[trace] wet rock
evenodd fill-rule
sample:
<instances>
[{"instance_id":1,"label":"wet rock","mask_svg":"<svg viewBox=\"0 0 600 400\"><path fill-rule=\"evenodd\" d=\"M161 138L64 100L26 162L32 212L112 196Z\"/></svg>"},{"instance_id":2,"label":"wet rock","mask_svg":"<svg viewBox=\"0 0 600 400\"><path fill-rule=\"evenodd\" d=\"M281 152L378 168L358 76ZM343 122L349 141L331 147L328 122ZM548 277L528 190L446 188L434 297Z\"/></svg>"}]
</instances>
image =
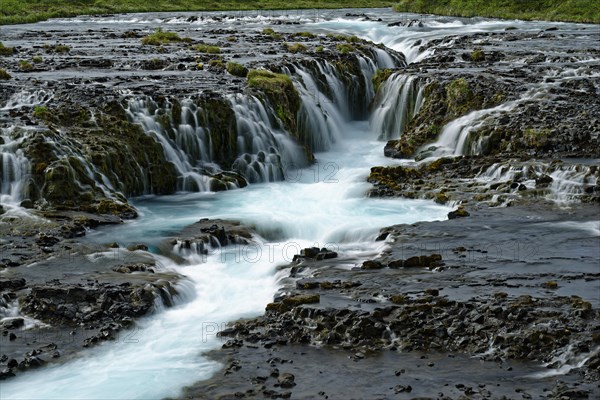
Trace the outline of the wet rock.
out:
<instances>
[{"instance_id":1,"label":"wet rock","mask_svg":"<svg viewBox=\"0 0 600 400\"><path fill-rule=\"evenodd\" d=\"M0 291L8 289L11 290L15 290L23 288L26 284L26 280L23 278L14 278L10 279L0 279Z\"/></svg>"},{"instance_id":2,"label":"wet rock","mask_svg":"<svg viewBox=\"0 0 600 400\"><path fill-rule=\"evenodd\" d=\"M382 269L384 266L381 262L373 260L367 260L361 265L361 269L369 270L378 269Z\"/></svg>"},{"instance_id":3,"label":"wet rock","mask_svg":"<svg viewBox=\"0 0 600 400\"><path fill-rule=\"evenodd\" d=\"M449 212L448 214L448 218L450 219L454 219L468 217L470 216L470 213L465 210L464 207L458 207L458 209L454 211Z\"/></svg>"},{"instance_id":4,"label":"wet rock","mask_svg":"<svg viewBox=\"0 0 600 400\"><path fill-rule=\"evenodd\" d=\"M293 374L289 373L282 373L277 377L277 381L280 387L285 388L291 388L295 386L296 385L295 381L295 377Z\"/></svg>"}]
</instances>

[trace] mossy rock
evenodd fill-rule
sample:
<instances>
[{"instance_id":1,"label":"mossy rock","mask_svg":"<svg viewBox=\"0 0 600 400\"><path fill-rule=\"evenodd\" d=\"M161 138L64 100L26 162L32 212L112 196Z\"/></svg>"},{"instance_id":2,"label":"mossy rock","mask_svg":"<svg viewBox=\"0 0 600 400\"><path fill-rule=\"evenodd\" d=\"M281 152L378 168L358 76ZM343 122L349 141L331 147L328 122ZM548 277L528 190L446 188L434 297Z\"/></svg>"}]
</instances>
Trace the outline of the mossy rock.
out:
<instances>
[{"instance_id":1,"label":"mossy rock","mask_svg":"<svg viewBox=\"0 0 600 400\"><path fill-rule=\"evenodd\" d=\"M290 77L284 74L280 74L265 70L250 70L247 75L249 87L264 94L269 104L274 107L276 114L282 122L285 128L293 134L297 134L297 114L300 108L301 102L300 96Z\"/></svg>"},{"instance_id":2,"label":"mossy rock","mask_svg":"<svg viewBox=\"0 0 600 400\"><path fill-rule=\"evenodd\" d=\"M238 63L232 62L228 62L226 66L226 71L232 75L240 77L246 77L248 73L248 69L244 66Z\"/></svg>"},{"instance_id":3,"label":"mossy rock","mask_svg":"<svg viewBox=\"0 0 600 400\"><path fill-rule=\"evenodd\" d=\"M14 48L5 46L4 44L0 42L0 56L10 56L14 54Z\"/></svg>"},{"instance_id":4,"label":"mossy rock","mask_svg":"<svg viewBox=\"0 0 600 400\"><path fill-rule=\"evenodd\" d=\"M448 218L450 219L454 219L468 217L470 216L470 213L466 211L464 207L463 206L459 206L457 209L448 213Z\"/></svg>"},{"instance_id":5,"label":"mossy rock","mask_svg":"<svg viewBox=\"0 0 600 400\"><path fill-rule=\"evenodd\" d=\"M0 69L0 80L7 80L12 78L12 76L5 70L1 68Z\"/></svg>"},{"instance_id":6,"label":"mossy rock","mask_svg":"<svg viewBox=\"0 0 600 400\"><path fill-rule=\"evenodd\" d=\"M288 297L279 302L269 303L266 307L266 311L273 311L277 313L282 313L304 304L312 304L320 302L320 295L316 294L308 294L306 295L300 295Z\"/></svg>"},{"instance_id":7,"label":"mossy rock","mask_svg":"<svg viewBox=\"0 0 600 400\"><path fill-rule=\"evenodd\" d=\"M422 173L419 169L415 168L400 166L384 167L378 166L376 167L372 167L370 174L367 180L371 183L381 184L395 190L401 190L401 184L412 180L422 178Z\"/></svg>"},{"instance_id":8,"label":"mossy rock","mask_svg":"<svg viewBox=\"0 0 600 400\"><path fill-rule=\"evenodd\" d=\"M393 70L389 69L385 69L381 70L378 69L375 74L372 78L373 87L375 92L377 92L383 83L392 75L393 71Z\"/></svg>"},{"instance_id":9,"label":"mossy rock","mask_svg":"<svg viewBox=\"0 0 600 400\"><path fill-rule=\"evenodd\" d=\"M474 62L481 62L485 61L486 57L484 51L481 49L476 49L472 51L470 55L470 60Z\"/></svg>"},{"instance_id":10,"label":"mossy rock","mask_svg":"<svg viewBox=\"0 0 600 400\"><path fill-rule=\"evenodd\" d=\"M286 44L287 51L291 52L292 53L304 53L308 50L307 46L301 43L297 43L291 44L287 43L289 44Z\"/></svg>"}]
</instances>

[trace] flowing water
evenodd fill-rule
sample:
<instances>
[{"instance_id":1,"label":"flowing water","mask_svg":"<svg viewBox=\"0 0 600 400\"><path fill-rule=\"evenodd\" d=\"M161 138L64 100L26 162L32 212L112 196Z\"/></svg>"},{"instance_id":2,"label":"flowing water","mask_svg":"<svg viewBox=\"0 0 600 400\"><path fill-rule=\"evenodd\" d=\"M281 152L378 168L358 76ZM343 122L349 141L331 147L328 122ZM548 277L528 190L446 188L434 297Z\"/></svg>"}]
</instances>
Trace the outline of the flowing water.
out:
<instances>
[{"instance_id":1,"label":"flowing water","mask_svg":"<svg viewBox=\"0 0 600 400\"><path fill-rule=\"evenodd\" d=\"M317 68L325 75L334 98L322 95L310 72L298 66L287 69L303 97L299 123L306 132L312 132L311 145L322 152L316 154L317 163L309 167L299 148L273 122L273 113L252 97L236 95L230 98L236 116L239 147L244 150L233 165L235 169L246 176L251 183L246 188L217 193L207 192L210 182L204 172L213 164L209 135L195 117L200 111L192 104L183 103L181 121L176 128L177 134L169 139L157 119L149 100L137 98L129 102L128 117L163 144L168 159L174 163L181 176L178 189L200 191L164 197L148 196L132 201L140 212L140 218L117 228L104 229L88 234L89 240L99 243L118 241L121 245L138 242L157 244L185 226L203 218L221 218L241 221L255 227L258 234L253 245L216 249L206 256L186 255L184 265L177 265L163 257L155 256L160 268L174 270L187 278L179 286L178 305L168 309L157 308L156 313L139 321L137 329L122 340L102 344L65 363L22 374L2 384L2 398L42 398L46 399L91 398L153 398L178 395L184 386L209 377L221 367L202 354L222 345L215 333L229 321L261 314L278 289L285 272L278 272L276 266L288 263L301 248L311 246L326 247L338 251L350 267L381 252L386 245L372 241L379 229L393 224L445 219L449 209L427 201L400 199L391 200L364 198L370 186L366 181L370 167L393 162L383 157L381 138L398 137L410 117L416 113L422 100L422 83L410 76L398 75L390 81L373 114L358 118L344 99L348 97L325 63ZM408 63L426 58L429 52L419 50L419 44L453 34L493 31L516 25L525 30L537 31L549 24L510 21L431 19L414 28L386 26L398 16L382 9L382 22L345 19L342 12L284 14L265 17L257 13L217 19L188 20L192 13L175 16L168 14L143 14L58 20L9 28L18 34L22 30L86 30L90 24L111 29L160 26L166 24L184 31L201 31L222 27L256 31L281 20L301 23L274 27L283 30L310 30L316 33L343 33L354 34L404 52ZM18 204L21 183L28 167L16 148L15 139L3 136L2 203ZM399 64L387 52L377 51L373 60L362 60L365 81L371 96L370 76L379 68L388 68ZM7 107L42 104L49 98L42 93L11 100ZM455 152L459 146L446 146Z\"/></svg>"}]
</instances>

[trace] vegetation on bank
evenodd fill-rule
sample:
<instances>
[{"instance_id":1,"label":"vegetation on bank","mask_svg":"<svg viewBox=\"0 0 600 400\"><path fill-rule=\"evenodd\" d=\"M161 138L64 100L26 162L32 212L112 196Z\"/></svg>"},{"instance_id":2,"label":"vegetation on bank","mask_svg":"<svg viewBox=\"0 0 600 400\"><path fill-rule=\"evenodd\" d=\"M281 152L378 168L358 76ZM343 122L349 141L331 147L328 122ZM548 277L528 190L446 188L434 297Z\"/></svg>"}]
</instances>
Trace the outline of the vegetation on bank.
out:
<instances>
[{"instance_id":1,"label":"vegetation on bank","mask_svg":"<svg viewBox=\"0 0 600 400\"><path fill-rule=\"evenodd\" d=\"M461 16L483 16L514 19L533 19L600 23L600 6L596 0L399 0L394 1L378 0L302 0L295 2L286 2L279 0L225 0L218 2L211 2L204 0L157 0L152 2L137 0L71 0L67 1L45 0L28 1L18 0L1 0L0 5L0 25L37 22L51 18L72 17L79 15L108 14L143 12L206 11L220 11L239 12L257 10L315 9L395 7L396 11Z\"/></svg>"},{"instance_id":2,"label":"vegetation on bank","mask_svg":"<svg viewBox=\"0 0 600 400\"><path fill-rule=\"evenodd\" d=\"M600 2L596 0L402 0L393 8L399 12L408 12L469 17L478 16L512 19L564 21L600 23Z\"/></svg>"},{"instance_id":3,"label":"vegetation on bank","mask_svg":"<svg viewBox=\"0 0 600 400\"><path fill-rule=\"evenodd\" d=\"M245 1L233 0L224 0L217 2L202 0L157 0L153 1L131 0L71 0L67 1L47 0L1 0L0 5L0 25L37 22L51 18L72 17L79 15L106 14L148 12L199 11L225 11L238 12L256 10L314 9L359 8L391 7L398 1L374 0L353 0L349 1L337 0L301 0L293 2L287 2L279 0L249 0Z\"/></svg>"}]
</instances>

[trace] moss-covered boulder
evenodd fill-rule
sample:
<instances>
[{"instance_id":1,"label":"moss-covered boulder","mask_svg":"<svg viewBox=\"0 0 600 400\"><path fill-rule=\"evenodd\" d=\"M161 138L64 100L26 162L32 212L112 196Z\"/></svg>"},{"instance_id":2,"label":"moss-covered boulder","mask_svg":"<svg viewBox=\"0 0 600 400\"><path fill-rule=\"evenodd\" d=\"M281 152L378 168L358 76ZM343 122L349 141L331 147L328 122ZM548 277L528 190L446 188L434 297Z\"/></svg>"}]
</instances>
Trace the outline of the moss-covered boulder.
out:
<instances>
[{"instance_id":1,"label":"moss-covered boulder","mask_svg":"<svg viewBox=\"0 0 600 400\"><path fill-rule=\"evenodd\" d=\"M297 133L297 114L300 108L301 100L298 92L289 76L265 70L250 70L247 75L249 88L254 91L263 94L270 105L274 108L277 115L287 130L293 133Z\"/></svg>"}]
</instances>

